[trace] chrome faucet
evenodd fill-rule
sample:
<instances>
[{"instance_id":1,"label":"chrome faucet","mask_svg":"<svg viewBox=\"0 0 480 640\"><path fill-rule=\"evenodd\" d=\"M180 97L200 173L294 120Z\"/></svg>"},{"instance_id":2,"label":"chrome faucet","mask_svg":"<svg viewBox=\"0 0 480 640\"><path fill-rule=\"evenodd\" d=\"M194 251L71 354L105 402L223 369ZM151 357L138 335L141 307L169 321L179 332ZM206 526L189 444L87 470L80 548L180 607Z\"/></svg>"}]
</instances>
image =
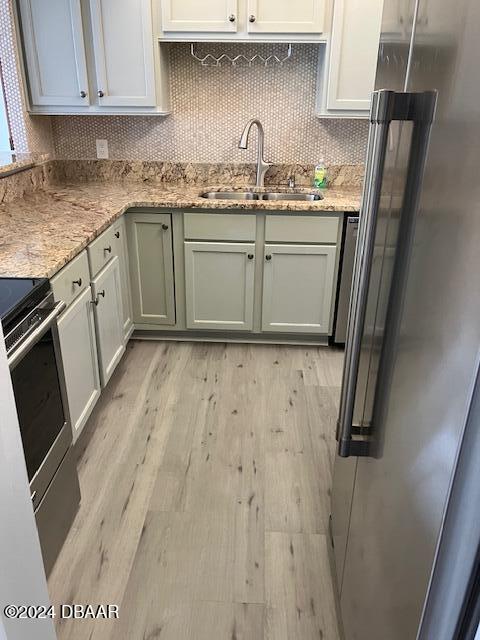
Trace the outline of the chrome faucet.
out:
<instances>
[{"instance_id":1,"label":"chrome faucet","mask_svg":"<svg viewBox=\"0 0 480 640\"><path fill-rule=\"evenodd\" d=\"M240 149L248 149L248 139L251 128L254 124L256 125L258 130L257 151L257 159L256 182L256 187L263 187L265 175L268 169L272 164L265 161L264 156L264 130L261 122L257 119L253 119L248 122L243 131L238 145Z\"/></svg>"}]
</instances>

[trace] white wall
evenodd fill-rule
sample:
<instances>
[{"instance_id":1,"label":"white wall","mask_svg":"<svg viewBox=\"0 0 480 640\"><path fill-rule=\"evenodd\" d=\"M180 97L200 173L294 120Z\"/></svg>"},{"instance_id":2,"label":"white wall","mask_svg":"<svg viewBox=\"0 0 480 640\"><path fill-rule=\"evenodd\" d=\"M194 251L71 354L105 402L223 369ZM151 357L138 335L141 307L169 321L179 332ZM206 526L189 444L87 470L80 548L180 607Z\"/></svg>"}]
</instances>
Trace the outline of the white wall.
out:
<instances>
[{"instance_id":1,"label":"white wall","mask_svg":"<svg viewBox=\"0 0 480 640\"><path fill-rule=\"evenodd\" d=\"M0 524L0 640L55 640L56 637L52 620L9 620L4 617L3 610L7 604L49 605L49 599L38 537L31 503L29 486L10 375L8 367L2 328L0 323Z\"/></svg>"}]
</instances>

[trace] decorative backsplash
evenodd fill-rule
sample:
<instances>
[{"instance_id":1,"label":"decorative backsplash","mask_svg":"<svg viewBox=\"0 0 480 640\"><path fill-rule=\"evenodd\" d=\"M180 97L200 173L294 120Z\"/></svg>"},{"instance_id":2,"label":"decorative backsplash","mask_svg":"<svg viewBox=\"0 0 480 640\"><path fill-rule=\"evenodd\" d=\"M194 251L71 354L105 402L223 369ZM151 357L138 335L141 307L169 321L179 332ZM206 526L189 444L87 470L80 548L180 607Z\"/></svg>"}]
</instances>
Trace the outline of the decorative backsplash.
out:
<instances>
[{"instance_id":1,"label":"decorative backsplash","mask_svg":"<svg viewBox=\"0 0 480 640\"><path fill-rule=\"evenodd\" d=\"M7 102L17 151L48 153L62 159L96 159L96 138L108 139L111 159L187 163L246 163L254 161L256 132L252 131L250 149L238 150L238 140L245 124L252 117L259 117L265 126L265 152L267 160L279 164L315 164L322 156L328 165L358 164L364 161L368 129L367 120L343 119L320 119L315 116L315 103L318 45L293 45L293 57L282 66L237 66L204 67L191 57L188 44L171 44L169 53L171 69L170 82L172 101L170 116L30 116L26 113L23 89L21 85L12 16L12 0L0 0L0 52L7 93ZM247 51L249 45L235 44L199 44L200 52L217 54L260 53L268 55L273 45L255 43L253 52Z\"/></svg>"},{"instance_id":2,"label":"decorative backsplash","mask_svg":"<svg viewBox=\"0 0 480 640\"><path fill-rule=\"evenodd\" d=\"M108 139L110 159L178 162L183 163L242 163L254 161L256 132L252 131L250 147L247 151L238 149L238 141L245 124L251 117L258 117L265 126L265 158L271 162L315 164L322 156L328 164L356 164L364 161L368 129L366 120L318 119L314 113L318 45L294 45L292 59L282 66L220 67L203 67L191 57L188 44L171 44L170 48L172 116L56 116L51 119L56 157L63 159L96 159L95 138ZM235 55L243 45L204 45L205 49L217 53L225 51ZM256 49L272 46L256 44Z\"/></svg>"},{"instance_id":3,"label":"decorative backsplash","mask_svg":"<svg viewBox=\"0 0 480 640\"><path fill-rule=\"evenodd\" d=\"M198 163L180 163L149 161L101 160L46 160L42 155L37 158L30 156L33 166L29 166L27 161L24 167L17 166L16 171L12 173L7 166L4 172L0 167L0 205L29 196L42 189L76 183L95 182L145 184L156 185L160 187L183 186L190 188L194 186L226 186L234 188L254 185L256 165L252 163L222 163L218 164ZM265 177L265 185L287 185L290 177L294 176L298 187L312 187L315 166L306 164L275 164L268 171ZM364 164L355 165L328 165L327 170L329 188L360 192L363 182Z\"/></svg>"},{"instance_id":4,"label":"decorative backsplash","mask_svg":"<svg viewBox=\"0 0 480 640\"><path fill-rule=\"evenodd\" d=\"M16 151L22 153L32 153L53 154L53 141L50 117L30 117L26 111L26 102L22 83L13 16L13 0L0 0L0 57L5 90L5 95L12 134Z\"/></svg>"},{"instance_id":5,"label":"decorative backsplash","mask_svg":"<svg viewBox=\"0 0 480 640\"><path fill-rule=\"evenodd\" d=\"M45 161L28 168L23 169L9 175L2 175L0 171L0 204L4 204L9 203L19 198L26 197L35 192L43 189L56 180L55 166L54 161Z\"/></svg>"},{"instance_id":6,"label":"decorative backsplash","mask_svg":"<svg viewBox=\"0 0 480 640\"><path fill-rule=\"evenodd\" d=\"M55 160L52 164L51 176L54 181L62 183L95 181L118 182L130 181L162 185L214 185L249 186L255 184L256 165L252 163L187 163L148 161L102 160ZM313 186L314 164L294 164L276 164L269 168L265 177L265 185L287 185L292 176L295 180L296 185L300 187ZM328 186L347 188L360 189L363 183L364 167L362 163L355 165L328 165L327 170Z\"/></svg>"}]
</instances>

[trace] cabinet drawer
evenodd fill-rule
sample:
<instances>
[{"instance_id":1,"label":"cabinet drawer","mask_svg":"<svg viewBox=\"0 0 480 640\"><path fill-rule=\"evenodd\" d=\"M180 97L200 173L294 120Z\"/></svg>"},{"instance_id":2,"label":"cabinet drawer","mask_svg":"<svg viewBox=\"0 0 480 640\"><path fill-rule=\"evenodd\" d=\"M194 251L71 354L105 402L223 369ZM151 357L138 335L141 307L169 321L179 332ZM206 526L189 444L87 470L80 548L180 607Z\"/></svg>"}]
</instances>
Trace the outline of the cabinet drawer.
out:
<instances>
[{"instance_id":1,"label":"cabinet drawer","mask_svg":"<svg viewBox=\"0 0 480 640\"><path fill-rule=\"evenodd\" d=\"M267 215L266 219L265 238L266 242L310 243L331 244L337 244L339 221L339 217L331 215L322 217L314 216L272 215Z\"/></svg>"},{"instance_id":2,"label":"cabinet drawer","mask_svg":"<svg viewBox=\"0 0 480 640\"><path fill-rule=\"evenodd\" d=\"M87 247L91 276L92 280L107 263L111 258L115 256L115 248L116 246L114 232L114 225L112 225Z\"/></svg>"},{"instance_id":3,"label":"cabinet drawer","mask_svg":"<svg viewBox=\"0 0 480 640\"><path fill-rule=\"evenodd\" d=\"M184 213L184 219L185 239L196 240L208 240L231 241L241 242L246 241L254 241L256 233L256 216L251 214L227 214L205 213Z\"/></svg>"},{"instance_id":4,"label":"cabinet drawer","mask_svg":"<svg viewBox=\"0 0 480 640\"><path fill-rule=\"evenodd\" d=\"M90 275L87 254L85 249L74 259L70 262L57 274L51 280L51 287L54 295L55 301L63 300L68 306L90 283Z\"/></svg>"}]
</instances>

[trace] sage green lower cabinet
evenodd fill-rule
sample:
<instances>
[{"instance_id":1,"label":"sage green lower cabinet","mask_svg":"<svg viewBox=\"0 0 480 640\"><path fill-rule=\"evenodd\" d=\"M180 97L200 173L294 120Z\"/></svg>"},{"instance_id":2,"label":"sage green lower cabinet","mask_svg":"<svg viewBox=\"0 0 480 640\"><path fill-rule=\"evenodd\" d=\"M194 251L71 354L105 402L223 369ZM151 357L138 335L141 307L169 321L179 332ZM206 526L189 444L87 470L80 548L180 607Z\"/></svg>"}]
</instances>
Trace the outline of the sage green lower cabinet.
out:
<instances>
[{"instance_id":1,"label":"sage green lower cabinet","mask_svg":"<svg viewBox=\"0 0 480 640\"><path fill-rule=\"evenodd\" d=\"M101 390L98 366L97 351L91 289L89 285L61 316L58 321L58 328L71 422L74 442L78 438L100 395Z\"/></svg>"},{"instance_id":2,"label":"sage green lower cabinet","mask_svg":"<svg viewBox=\"0 0 480 640\"><path fill-rule=\"evenodd\" d=\"M171 215L156 213L128 213L126 217L131 288L133 308L133 319L135 323L140 323L163 325L175 325L175 298L174 275L172 247Z\"/></svg>"},{"instance_id":3,"label":"sage green lower cabinet","mask_svg":"<svg viewBox=\"0 0 480 640\"><path fill-rule=\"evenodd\" d=\"M328 334L331 329L331 313L333 301L337 246L318 245L266 244L264 259L262 316L262 330L268 332L283 332Z\"/></svg>"},{"instance_id":4,"label":"sage green lower cabinet","mask_svg":"<svg viewBox=\"0 0 480 640\"><path fill-rule=\"evenodd\" d=\"M92 292L94 304L94 309L101 384L104 388L125 351L123 327L123 314L120 271L118 257L113 257L92 282Z\"/></svg>"},{"instance_id":5,"label":"sage green lower cabinet","mask_svg":"<svg viewBox=\"0 0 480 640\"><path fill-rule=\"evenodd\" d=\"M207 329L249 331L253 330L253 311L255 264L255 243L192 242L186 241L184 245L185 255L186 321L188 329Z\"/></svg>"}]
</instances>

